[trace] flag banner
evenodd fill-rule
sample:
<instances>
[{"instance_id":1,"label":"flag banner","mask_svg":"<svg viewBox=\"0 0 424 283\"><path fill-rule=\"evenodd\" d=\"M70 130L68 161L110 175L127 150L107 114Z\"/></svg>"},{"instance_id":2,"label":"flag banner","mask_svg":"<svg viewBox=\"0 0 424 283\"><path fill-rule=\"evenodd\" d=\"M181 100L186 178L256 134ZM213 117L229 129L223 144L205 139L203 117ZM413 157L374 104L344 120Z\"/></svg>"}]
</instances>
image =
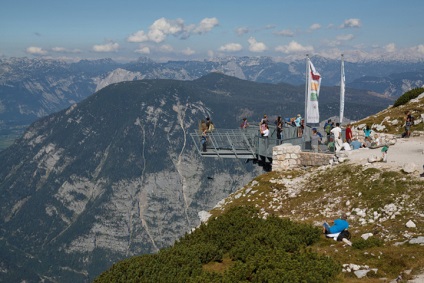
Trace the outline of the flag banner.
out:
<instances>
[{"instance_id":1,"label":"flag banner","mask_svg":"<svg viewBox=\"0 0 424 283\"><path fill-rule=\"evenodd\" d=\"M321 82L321 76L315 69L311 61L309 61L309 72L308 79L307 98L308 96L307 103L307 110L305 123L319 123L319 112L318 101Z\"/></svg>"},{"instance_id":2,"label":"flag banner","mask_svg":"<svg viewBox=\"0 0 424 283\"><path fill-rule=\"evenodd\" d=\"M342 123L344 115L344 105L345 87L345 79L344 66L344 62L342 59L341 66L341 75L340 92L340 124Z\"/></svg>"}]
</instances>

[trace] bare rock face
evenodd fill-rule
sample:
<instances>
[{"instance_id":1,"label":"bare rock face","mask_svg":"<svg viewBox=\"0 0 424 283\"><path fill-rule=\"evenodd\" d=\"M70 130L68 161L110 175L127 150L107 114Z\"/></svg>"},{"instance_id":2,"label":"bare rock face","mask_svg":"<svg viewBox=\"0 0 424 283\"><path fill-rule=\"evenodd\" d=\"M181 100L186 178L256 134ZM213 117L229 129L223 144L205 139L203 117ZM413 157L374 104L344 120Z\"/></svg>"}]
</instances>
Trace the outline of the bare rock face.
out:
<instances>
[{"instance_id":1,"label":"bare rock face","mask_svg":"<svg viewBox=\"0 0 424 283\"><path fill-rule=\"evenodd\" d=\"M199 121L210 115L217 126L224 124L219 117L215 119L207 105L211 105L215 98L211 95L205 100L201 91L183 95L183 90L172 84L159 81L138 81L108 86L81 103L73 105L66 110L39 120L31 126L20 140L8 149L0 153L0 203L0 226L1 255L8 255L0 260L0 265L9 267L4 273L6 277L15 273L20 277L7 277L9 282L24 281L38 282L41 277L55 278L61 282L82 282L94 277L117 261L135 255L156 252L160 249L172 245L174 241L200 224L198 212L209 210L219 201L262 172L262 168L236 160L201 159L189 134L197 129ZM29 259L16 262L5 262L4 258ZM26 272L13 272L13 266L25 268ZM231 115L224 111L222 116L226 118Z\"/></svg>"}]
</instances>

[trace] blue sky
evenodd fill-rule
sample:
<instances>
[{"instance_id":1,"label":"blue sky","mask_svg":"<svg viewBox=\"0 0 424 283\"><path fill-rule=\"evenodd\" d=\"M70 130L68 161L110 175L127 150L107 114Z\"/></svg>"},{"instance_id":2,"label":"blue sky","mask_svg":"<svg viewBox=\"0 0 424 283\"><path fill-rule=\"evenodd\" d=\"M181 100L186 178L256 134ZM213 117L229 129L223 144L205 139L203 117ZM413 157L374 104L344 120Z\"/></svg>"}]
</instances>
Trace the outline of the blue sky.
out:
<instances>
[{"instance_id":1,"label":"blue sky","mask_svg":"<svg viewBox=\"0 0 424 283\"><path fill-rule=\"evenodd\" d=\"M290 58L307 54L338 58L343 52L346 59L402 56L424 58L424 0L324 0L320 1L294 0L239 0L191 0L147 1L125 0L119 1L75 0L71 1L51 0L0 0L0 57L40 57L70 60L109 58L126 63L144 55L156 61L179 60L200 60L226 56L269 56L277 58Z\"/></svg>"}]
</instances>

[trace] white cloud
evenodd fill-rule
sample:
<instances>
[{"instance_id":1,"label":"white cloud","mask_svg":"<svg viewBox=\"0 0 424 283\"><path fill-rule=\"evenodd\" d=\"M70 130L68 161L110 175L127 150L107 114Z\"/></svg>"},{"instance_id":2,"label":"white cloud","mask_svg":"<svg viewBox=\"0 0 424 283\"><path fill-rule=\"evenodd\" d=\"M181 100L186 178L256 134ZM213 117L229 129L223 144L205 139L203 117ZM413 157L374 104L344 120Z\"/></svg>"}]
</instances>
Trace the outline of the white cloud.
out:
<instances>
[{"instance_id":1,"label":"white cloud","mask_svg":"<svg viewBox=\"0 0 424 283\"><path fill-rule=\"evenodd\" d=\"M151 41L156 43L160 43L164 41L169 35L177 36L181 39L186 39L192 34L202 34L206 33L210 31L219 24L218 20L215 18L205 18L197 25L192 24L187 26L182 19L171 20L164 18L160 18L153 23L149 28L149 30L147 33L142 30L136 32L130 35L127 39L128 42L142 42Z\"/></svg>"},{"instance_id":2,"label":"white cloud","mask_svg":"<svg viewBox=\"0 0 424 283\"><path fill-rule=\"evenodd\" d=\"M182 51L183 54L189 56L195 54L195 51L188 47L189 48L186 48L183 50Z\"/></svg>"},{"instance_id":3,"label":"white cloud","mask_svg":"<svg viewBox=\"0 0 424 283\"><path fill-rule=\"evenodd\" d=\"M286 30L288 29L274 32L274 34L283 36L288 37L293 37L294 35L294 33L290 30Z\"/></svg>"},{"instance_id":4,"label":"white cloud","mask_svg":"<svg viewBox=\"0 0 424 283\"><path fill-rule=\"evenodd\" d=\"M110 42L103 45L94 45L92 48L93 51L98 52L113 52L118 50L119 49L119 45L118 43Z\"/></svg>"},{"instance_id":5,"label":"white cloud","mask_svg":"<svg viewBox=\"0 0 424 283\"><path fill-rule=\"evenodd\" d=\"M341 35L337 36L335 40L325 40L326 44L331 47L339 46L339 45L343 44L343 42L352 40L354 37L354 35L350 34L343 34L345 35Z\"/></svg>"},{"instance_id":6,"label":"white cloud","mask_svg":"<svg viewBox=\"0 0 424 283\"><path fill-rule=\"evenodd\" d=\"M236 52L242 50L242 45L237 43L229 43L224 45L219 48L219 51L228 52Z\"/></svg>"},{"instance_id":7,"label":"white cloud","mask_svg":"<svg viewBox=\"0 0 424 283\"><path fill-rule=\"evenodd\" d=\"M357 28L361 26L361 21L358 19L348 19L346 20L345 20L343 24L339 27L342 28Z\"/></svg>"},{"instance_id":8,"label":"white cloud","mask_svg":"<svg viewBox=\"0 0 424 283\"><path fill-rule=\"evenodd\" d=\"M312 46L303 46L300 44L294 41L292 41L287 45L282 45L275 48L275 52L276 51L288 54L289 53L309 52L311 52L314 50Z\"/></svg>"},{"instance_id":9,"label":"white cloud","mask_svg":"<svg viewBox=\"0 0 424 283\"><path fill-rule=\"evenodd\" d=\"M149 38L145 33L145 32L141 30L142 31L137 31L137 32L129 36L127 39L128 42L137 42L139 43L144 42L149 40Z\"/></svg>"},{"instance_id":10,"label":"white cloud","mask_svg":"<svg viewBox=\"0 0 424 283\"><path fill-rule=\"evenodd\" d=\"M241 35L245 34L249 32L249 29L246 27L240 27L236 29L235 32L236 34L240 36Z\"/></svg>"},{"instance_id":11,"label":"white cloud","mask_svg":"<svg viewBox=\"0 0 424 283\"><path fill-rule=\"evenodd\" d=\"M45 50L39 47L32 46L27 48L26 49L26 53L34 55L46 55L48 52Z\"/></svg>"},{"instance_id":12,"label":"white cloud","mask_svg":"<svg viewBox=\"0 0 424 283\"><path fill-rule=\"evenodd\" d=\"M154 42L159 43L165 40L165 38L169 35L174 35L182 32L184 24L182 19L172 20L170 20L163 18L156 20L150 27L150 31L149 29L148 36L149 40L153 41Z\"/></svg>"},{"instance_id":13,"label":"white cloud","mask_svg":"<svg viewBox=\"0 0 424 283\"><path fill-rule=\"evenodd\" d=\"M317 23L312 24L309 28L311 30L317 30L321 28L321 25Z\"/></svg>"},{"instance_id":14,"label":"white cloud","mask_svg":"<svg viewBox=\"0 0 424 283\"><path fill-rule=\"evenodd\" d=\"M396 51L396 47L394 43L391 43L389 44L384 47L386 51L387 52L392 53L390 52L394 52Z\"/></svg>"},{"instance_id":15,"label":"white cloud","mask_svg":"<svg viewBox=\"0 0 424 283\"><path fill-rule=\"evenodd\" d=\"M136 53L145 54L150 54L150 48L147 46L140 46L139 48L135 50Z\"/></svg>"},{"instance_id":16,"label":"white cloud","mask_svg":"<svg viewBox=\"0 0 424 283\"><path fill-rule=\"evenodd\" d=\"M249 46L249 50L252 52L262 52L266 50L267 50L267 48L265 44L261 42L257 42L255 38L254 37L250 37L248 40Z\"/></svg>"},{"instance_id":17,"label":"white cloud","mask_svg":"<svg viewBox=\"0 0 424 283\"><path fill-rule=\"evenodd\" d=\"M210 31L216 26L219 24L218 19L216 18L204 18L200 23L194 30L195 33L201 34L206 33Z\"/></svg>"},{"instance_id":18,"label":"white cloud","mask_svg":"<svg viewBox=\"0 0 424 283\"><path fill-rule=\"evenodd\" d=\"M159 48L159 51L166 53L169 53L173 51L174 50L172 46L170 45L163 44L165 45L161 45Z\"/></svg>"},{"instance_id":19,"label":"white cloud","mask_svg":"<svg viewBox=\"0 0 424 283\"><path fill-rule=\"evenodd\" d=\"M81 53L82 51L78 49L74 49L70 50L66 48L62 47L53 47L51 50L51 51L59 53Z\"/></svg>"},{"instance_id":20,"label":"white cloud","mask_svg":"<svg viewBox=\"0 0 424 283\"><path fill-rule=\"evenodd\" d=\"M52 51L57 52L66 52L66 48L62 47L54 47L53 46Z\"/></svg>"}]
</instances>

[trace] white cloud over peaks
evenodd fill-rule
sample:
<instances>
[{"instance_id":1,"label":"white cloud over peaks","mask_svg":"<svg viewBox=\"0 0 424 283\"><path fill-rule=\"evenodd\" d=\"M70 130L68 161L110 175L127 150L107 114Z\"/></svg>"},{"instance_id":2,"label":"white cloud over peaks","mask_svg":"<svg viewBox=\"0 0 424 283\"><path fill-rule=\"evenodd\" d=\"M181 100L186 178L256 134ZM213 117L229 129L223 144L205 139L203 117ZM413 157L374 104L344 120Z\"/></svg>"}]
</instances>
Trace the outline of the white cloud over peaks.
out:
<instances>
[{"instance_id":1,"label":"white cloud over peaks","mask_svg":"<svg viewBox=\"0 0 424 283\"><path fill-rule=\"evenodd\" d=\"M153 23L149 28L149 30L147 33L142 30L136 32L130 35L127 39L128 42L142 42L151 41L156 43L160 43L164 41L167 36L171 35L179 37L182 39L187 39L192 33L198 34L202 34L208 32L220 23L218 21L216 18L205 18L197 25L193 24L186 26L182 19L171 20L164 18L160 18Z\"/></svg>"},{"instance_id":2,"label":"white cloud over peaks","mask_svg":"<svg viewBox=\"0 0 424 283\"><path fill-rule=\"evenodd\" d=\"M266 50L267 50L267 48L265 44L261 42L257 42L255 38L254 37L250 37L248 40L249 46L249 50L252 52L262 52Z\"/></svg>"},{"instance_id":3,"label":"white cloud over peaks","mask_svg":"<svg viewBox=\"0 0 424 283\"><path fill-rule=\"evenodd\" d=\"M147 46L140 46L139 48L135 50L136 53L145 54L150 54L150 48Z\"/></svg>"},{"instance_id":4,"label":"white cloud over peaks","mask_svg":"<svg viewBox=\"0 0 424 283\"><path fill-rule=\"evenodd\" d=\"M188 47L189 48L186 48L183 50L182 51L183 54L189 56L194 54L195 52L195 51Z\"/></svg>"},{"instance_id":5,"label":"white cloud over peaks","mask_svg":"<svg viewBox=\"0 0 424 283\"><path fill-rule=\"evenodd\" d=\"M98 52L113 52L118 50L119 49L119 45L118 43L110 42L103 45L94 45L92 48L93 51Z\"/></svg>"},{"instance_id":6,"label":"white cloud over peaks","mask_svg":"<svg viewBox=\"0 0 424 283\"><path fill-rule=\"evenodd\" d=\"M46 55L48 52L45 50L39 47L32 46L27 48L26 49L26 53L34 55Z\"/></svg>"},{"instance_id":7,"label":"white cloud over peaks","mask_svg":"<svg viewBox=\"0 0 424 283\"><path fill-rule=\"evenodd\" d=\"M219 23L217 18L204 18L200 23L194 30L195 33L202 34L211 31L214 27L218 25Z\"/></svg>"},{"instance_id":8,"label":"white cloud over peaks","mask_svg":"<svg viewBox=\"0 0 424 283\"><path fill-rule=\"evenodd\" d=\"M312 24L309 28L311 30L317 30L321 28L321 25L317 23Z\"/></svg>"},{"instance_id":9,"label":"white cloud over peaks","mask_svg":"<svg viewBox=\"0 0 424 283\"><path fill-rule=\"evenodd\" d=\"M314 50L312 46L303 46L300 44L294 41L291 41L288 45L284 45L276 47L275 50L276 51L288 54L289 53L309 52L311 52Z\"/></svg>"},{"instance_id":10,"label":"white cloud over peaks","mask_svg":"<svg viewBox=\"0 0 424 283\"><path fill-rule=\"evenodd\" d=\"M161 45L159 48L160 51L165 53L169 53L173 51L174 50L172 46L170 45L163 44L165 45Z\"/></svg>"},{"instance_id":11,"label":"white cloud over peaks","mask_svg":"<svg viewBox=\"0 0 424 283\"><path fill-rule=\"evenodd\" d=\"M346 20L345 20L343 24L339 27L342 28L357 28L361 26L361 21L358 19L348 19Z\"/></svg>"},{"instance_id":12,"label":"white cloud over peaks","mask_svg":"<svg viewBox=\"0 0 424 283\"><path fill-rule=\"evenodd\" d=\"M77 49L72 49L72 50L62 47L53 47L51 50L51 51L59 53L81 53L81 50Z\"/></svg>"},{"instance_id":13,"label":"white cloud over peaks","mask_svg":"<svg viewBox=\"0 0 424 283\"><path fill-rule=\"evenodd\" d=\"M154 42L159 43L165 40L168 35L174 35L182 32L184 24L182 19L172 20L170 20L163 18L156 20L150 27L150 31L149 29L148 36L149 40Z\"/></svg>"},{"instance_id":14,"label":"white cloud over peaks","mask_svg":"<svg viewBox=\"0 0 424 283\"><path fill-rule=\"evenodd\" d=\"M242 45L237 43L229 43L224 45L219 48L219 51L228 52L236 52L242 50Z\"/></svg>"},{"instance_id":15,"label":"white cloud over peaks","mask_svg":"<svg viewBox=\"0 0 424 283\"><path fill-rule=\"evenodd\" d=\"M391 44L388 44L384 47L386 51L387 52L392 53L390 52L394 52L396 51L396 47L394 43L389 43Z\"/></svg>"},{"instance_id":16,"label":"white cloud over peaks","mask_svg":"<svg viewBox=\"0 0 424 283\"><path fill-rule=\"evenodd\" d=\"M137 43L148 41L149 39L148 35L143 31L141 30L142 31L137 31L137 32L129 36L127 39L128 42L139 42Z\"/></svg>"},{"instance_id":17,"label":"white cloud over peaks","mask_svg":"<svg viewBox=\"0 0 424 283\"><path fill-rule=\"evenodd\" d=\"M288 37L293 37L294 35L294 33L290 30L286 30L288 29L274 32L274 34L283 36Z\"/></svg>"}]
</instances>

